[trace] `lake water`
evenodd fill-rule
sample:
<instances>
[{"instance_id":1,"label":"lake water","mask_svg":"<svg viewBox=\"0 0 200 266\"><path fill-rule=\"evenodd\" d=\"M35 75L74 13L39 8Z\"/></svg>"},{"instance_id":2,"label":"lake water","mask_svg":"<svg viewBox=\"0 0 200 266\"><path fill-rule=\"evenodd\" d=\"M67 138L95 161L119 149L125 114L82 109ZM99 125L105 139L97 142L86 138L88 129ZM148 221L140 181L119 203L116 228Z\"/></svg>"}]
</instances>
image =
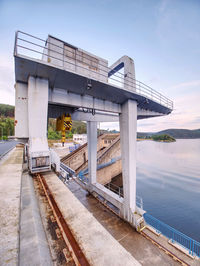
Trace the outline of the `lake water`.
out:
<instances>
[{"instance_id":1,"label":"lake water","mask_svg":"<svg viewBox=\"0 0 200 266\"><path fill-rule=\"evenodd\" d=\"M137 141L137 195L143 198L144 209L151 215L187 235L200 242L200 139L185 139L170 143L165 143L150 141Z\"/></svg>"}]
</instances>

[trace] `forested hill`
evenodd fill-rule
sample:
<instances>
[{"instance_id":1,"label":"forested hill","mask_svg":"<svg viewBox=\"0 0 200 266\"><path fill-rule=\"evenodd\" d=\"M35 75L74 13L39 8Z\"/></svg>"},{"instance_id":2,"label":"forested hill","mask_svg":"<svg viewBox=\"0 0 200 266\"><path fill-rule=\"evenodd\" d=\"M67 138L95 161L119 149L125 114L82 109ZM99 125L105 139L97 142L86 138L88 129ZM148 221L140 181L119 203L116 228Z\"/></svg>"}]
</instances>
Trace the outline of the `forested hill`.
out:
<instances>
[{"instance_id":1,"label":"forested hill","mask_svg":"<svg viewBox=\"0 0 200 266\"><path fill-rule=\"evenodd\" d=\"M200 138L200 129L193 130L183 129L168 129L166 130L160 131L156 133L156 135L159 134L157 135L163 134L167 134L175 138L176 139L187 139Z\"/></svg>"},{"instance_id":2,"label":"forested hill","mask_svg":"<svg viewBox=\"0 0 200 266\"><path fill-rule=\"evenodd\" d=\"M164 130L157 132L138 132L138 134L137 134L139 138L149 138L154 135L168 135L176 139L191 139L200 138L200 129L193 130L185 129L166 129L168 130Z\"/></svg>"},{"instance_id":3,"label":"forested hill","mask_svg":"<svg viewBox=\"0 0 200 266\"><path fill-rule=\"evenodd\" d=\"M12 118L14 117L14 113L15 107L11 105L4 104L0 104L0 117L4 116L5 117L12 117Z\"/></svg>"}]
</instances>

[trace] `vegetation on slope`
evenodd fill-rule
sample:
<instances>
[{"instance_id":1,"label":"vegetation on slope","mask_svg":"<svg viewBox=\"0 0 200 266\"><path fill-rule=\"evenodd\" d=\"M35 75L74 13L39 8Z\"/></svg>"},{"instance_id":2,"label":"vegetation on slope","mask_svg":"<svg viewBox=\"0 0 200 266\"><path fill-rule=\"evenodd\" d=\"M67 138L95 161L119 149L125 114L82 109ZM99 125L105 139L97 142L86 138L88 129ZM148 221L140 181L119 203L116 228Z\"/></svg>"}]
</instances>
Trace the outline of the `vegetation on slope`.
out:
<instances>
[{"instance_id":1,"label":"vegetation on slope","mask_svg":"<svg viewBox=\"0 0 200 266\"><path fill-rule=\"evenodd\" d=\"M167 142L172 142L176 141L175 138L171 137L172 136L165 134L161 134L163 135L152 135L152 140L156 141Z\"/></svg>"},{"instance_id":2,"label":"vegetation on slope","mask_svg":"<svg viewBox=\"0 0 200 266\"><path fill-rule=\"evenodd\" d=\"M14 135L14 106L4 104L0 104L0 139L7 139L7 136L11 136Z\"/></svg>"},{"instance_id":3,"label":"vegetation on slope","mask_svg":"<svg viewBox=\"0 0 200 266\"><path fill-rule=\"evenodd\" d=\"M4 116L5 117L12 117L12 118L14 117L14 113L15 107L11 105L4 104L0 104L0 117Z\"/></svg>"}]
</instances>

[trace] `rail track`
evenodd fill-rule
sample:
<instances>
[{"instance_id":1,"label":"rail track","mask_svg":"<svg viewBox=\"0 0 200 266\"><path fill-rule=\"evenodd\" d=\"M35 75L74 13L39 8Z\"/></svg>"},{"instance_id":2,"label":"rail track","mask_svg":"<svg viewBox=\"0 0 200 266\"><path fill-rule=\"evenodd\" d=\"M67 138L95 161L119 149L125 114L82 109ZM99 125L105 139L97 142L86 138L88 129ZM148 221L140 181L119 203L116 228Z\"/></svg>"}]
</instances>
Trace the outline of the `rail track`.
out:
<instances>
[{"instance_id":1,"label":"rail track","mask_svg":"<svg viewBox=\"0 0 200 266\"><path fill-rule=\"evenodd\" d=\"M90 265L78 244L68 226L55 200L44 178L41 174L36 174L37 177L43 189L56 220L63 237L64 240L67 246L71 253L71 255L76 265L87 266L85 265ZM165 253L171 257L177 262L184 266L188 266L190 265L178 257L159 243L143 232L141 230L140 234L144 237L150 241L160 249L164 251ZM121 216L111 208L103 201L93 195L102 205L119 217ZM86 188L82 185L76 180L74 181L77 183L85 189Z\"/></svg>"},{"instance_id":2,"label":"rail track","mask_svg":"<svg viewBox=\"0 0 200 266\"><path fill-rule=\"evenodd\" d=\"M75 264L81 266L88 266L90 265L73 235L64 218L47 184L44 178L41 174L37 174L34 176L36 176L41 185L43 189L50 206L52 210L60 230L64 240L67 246L70 251Z\"/></svg>"}]
</instances>

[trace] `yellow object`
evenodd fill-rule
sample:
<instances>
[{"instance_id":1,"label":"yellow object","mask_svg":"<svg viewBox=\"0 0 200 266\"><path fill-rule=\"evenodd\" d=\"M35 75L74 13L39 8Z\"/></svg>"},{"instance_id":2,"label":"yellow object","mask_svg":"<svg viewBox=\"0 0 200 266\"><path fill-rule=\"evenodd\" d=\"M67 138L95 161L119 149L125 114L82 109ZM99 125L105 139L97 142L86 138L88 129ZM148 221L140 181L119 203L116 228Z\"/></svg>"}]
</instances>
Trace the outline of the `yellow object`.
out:
<instances>
[{"instance_id":1,"label":"yellow object","mask_svg":"<svg viewBox=\"0 0 200 266\"><path fill-rule=\"evenodd\" d=\"M72 122L71 115L69 114L63 114L62 116L57 118L56 123L56 131L61 131L62 133L62 138L61 140L64 146L65 138L65 133L67 130L71 131L72 127Z\"/></svg>"}]
</instances>

